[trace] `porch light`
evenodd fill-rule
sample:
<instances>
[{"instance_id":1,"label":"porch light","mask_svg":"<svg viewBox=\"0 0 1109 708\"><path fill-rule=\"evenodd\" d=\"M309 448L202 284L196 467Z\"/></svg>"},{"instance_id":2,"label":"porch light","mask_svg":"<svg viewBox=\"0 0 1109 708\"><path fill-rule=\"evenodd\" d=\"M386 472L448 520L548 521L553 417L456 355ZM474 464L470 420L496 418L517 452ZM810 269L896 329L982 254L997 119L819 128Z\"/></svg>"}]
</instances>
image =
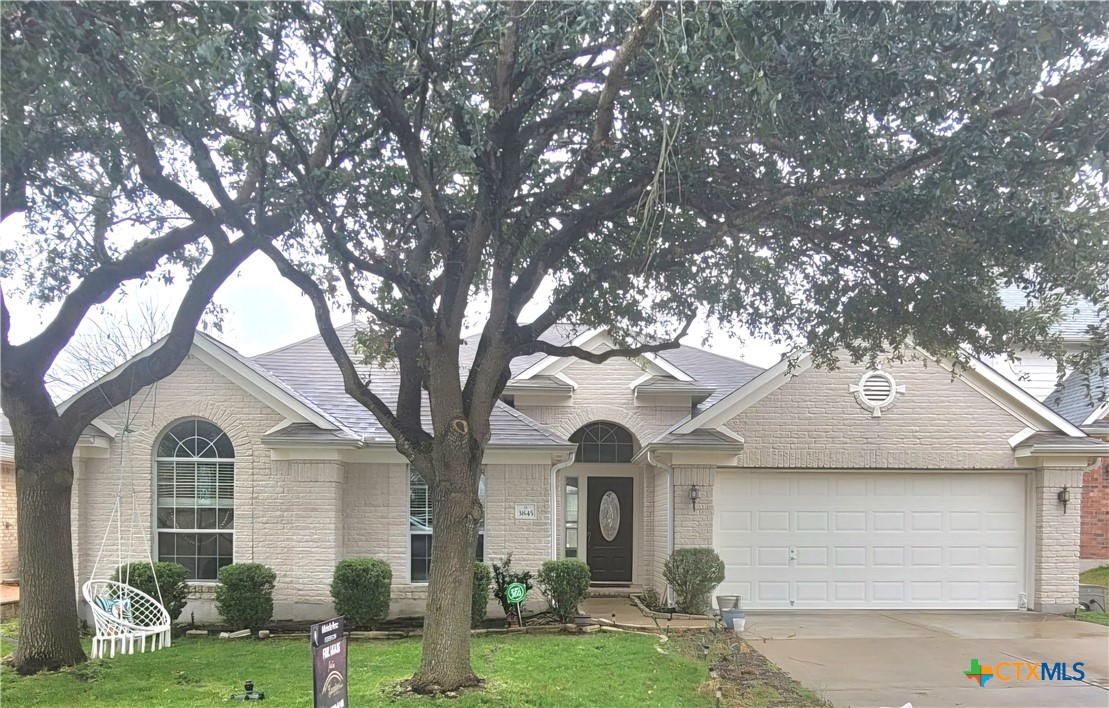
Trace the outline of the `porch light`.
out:
<instances>
[{"instance_id":1,"label":"porch light","mask_svg":"<svg viewBox=\"0 0 1109 708\"><path fill-rule=\"evenodd\" d=\"M1065 485L1057 494L1058 501L1063 505L1064 515L1066 512L1066 508L1071 499L1069 488Z\"/></svg>"},{"instance_id":2,"label":"porch light","mask_svg":"<svg viewBox=\"0 0 1109 708\"><path fill-rule=\"evenodd\" d=\"M689 498L692 504L694 510L696 510L696 503L699 496L699 491L697 485L691 485L689 492Z\"/></svg>"}]
</instances>

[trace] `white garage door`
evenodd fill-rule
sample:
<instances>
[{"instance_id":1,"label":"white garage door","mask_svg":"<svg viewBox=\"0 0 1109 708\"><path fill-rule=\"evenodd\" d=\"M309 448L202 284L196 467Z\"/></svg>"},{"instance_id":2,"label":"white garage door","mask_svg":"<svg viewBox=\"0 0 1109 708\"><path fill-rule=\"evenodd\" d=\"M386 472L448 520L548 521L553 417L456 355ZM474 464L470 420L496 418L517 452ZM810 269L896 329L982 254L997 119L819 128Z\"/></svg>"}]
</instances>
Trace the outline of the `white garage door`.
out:
<instances>
[{"instance_id":1,"label":"white garage door","mask_svg":"<svg viewBox=\"0 0 1109 708\"><path fill-rule=\"evenodd\" d=\"M955 609L1016 609L1024 591L1026 475L1017 474L951 473L754 473L718 471L714 493L714 543L726 566L726 580L716 593L741 595L745 609L856 609L934 608Z\"/></svg>"}]
</instances>

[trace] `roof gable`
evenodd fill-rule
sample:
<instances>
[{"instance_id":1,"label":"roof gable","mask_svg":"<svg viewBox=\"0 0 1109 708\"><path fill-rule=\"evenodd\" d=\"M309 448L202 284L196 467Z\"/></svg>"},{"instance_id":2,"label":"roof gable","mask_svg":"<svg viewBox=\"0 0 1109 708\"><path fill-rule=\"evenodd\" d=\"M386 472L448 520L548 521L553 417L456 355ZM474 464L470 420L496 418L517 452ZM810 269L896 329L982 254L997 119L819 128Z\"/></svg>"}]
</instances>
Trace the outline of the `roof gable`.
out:
<instances>
[{"instance_id":1,"label":"roof gable","mask_svg":"<svg viewBox=\"0 0 1109 708\"><path fill-rule=\"evenodd\" d=\"M919 353L948 371L996 405L1033 430L1049 432L1059 432L1072 437L1085 437L1083 432L1012 382L979 360L971 358L967 367L954 370L951 364L937 359L918 349ZM686 434L698 429L716 427L735 417L812 367L811 356L803 351L790 357L786 357L713 405L695 415L673 431L679 434Z\"/></svg>"}]
</instances>

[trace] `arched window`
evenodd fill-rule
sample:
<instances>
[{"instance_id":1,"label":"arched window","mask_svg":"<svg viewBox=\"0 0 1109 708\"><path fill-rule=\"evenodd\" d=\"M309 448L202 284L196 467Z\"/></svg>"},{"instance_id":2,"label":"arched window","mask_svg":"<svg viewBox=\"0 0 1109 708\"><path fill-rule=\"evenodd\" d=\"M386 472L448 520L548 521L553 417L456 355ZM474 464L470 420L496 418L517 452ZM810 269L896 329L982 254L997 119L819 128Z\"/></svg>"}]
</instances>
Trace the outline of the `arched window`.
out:
<instances>
[{"instance_id":1,"label":"arched window","mask_svg":"<svg viewBox=\"0 0 1109 708\"><path fill-rule=\"evenodd\" d=\"M627 429L615 424L599 422L584 426L571 435L569 441L578 444L575 462L615 463L629 463L633 456L633 437Z\"/></svg>"},{"instance_id":2,"label":"arched window","mask_svg":"<svg viewBox=\"0 0 1109 708\"><path fill-rule=\"evenodd\" d=\"M157 447L155 460L157 495L156 529L158 561L179 563L186 567L190 580L215 580L220 567L233 563L234 521L234 451L231 441L219 427L207 421L194 419L177 423L164 434Z\"/></svg>"}]
</instances>

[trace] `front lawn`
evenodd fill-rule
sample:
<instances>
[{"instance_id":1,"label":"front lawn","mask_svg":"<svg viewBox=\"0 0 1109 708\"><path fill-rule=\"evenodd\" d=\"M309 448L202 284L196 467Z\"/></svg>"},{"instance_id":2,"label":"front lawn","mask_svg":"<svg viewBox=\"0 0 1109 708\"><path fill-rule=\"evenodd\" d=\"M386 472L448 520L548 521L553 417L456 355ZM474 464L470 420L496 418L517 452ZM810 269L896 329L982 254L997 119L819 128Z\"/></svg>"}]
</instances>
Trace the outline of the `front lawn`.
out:
<instances>
[{"instance_id":1,"label":"front lawn","mask_svg":"<svg viewBox=\"0 0 1109 708\"><path fill-rule=\"evenodd\" d=\"M597 705L614 706L666 705L709 706L715 703L713 692L701 686L709 681L707 662L683 652L659 653L657 637L599 632L592 635L505 635L474 637L473 666L486 681L485 690L465 694L449 706L506 705L533 706ZM248 679L277 706L311 706L311 662L307 641L180 639L168 650L92 662L53 674L19 678L9 667L0 668L0 703L6 706L79 704L83 706L209 706L224 701ZM425 703L427 699L396 695L399 682L409 677L419 664L419 640L351 642L350 647L350 703L355 706Z\"/></svg>"},{"instance_id":2,"label":"front lawn","mask_svg":"<svg viewBox=\"0 0 1109 708\"><path fill-rule=\"evenodd\" d=\"M1101 566L1086 571L1080 574L1080 580L1081 584L1101 585L1109 588L1109 566ZM1089 612L1080 610L1074 615L1077 619L1088 622L1109 626L1109 612Z\"/></svg>"},{"instance_id":3,"label":"front lawn","mask_svg":"<svg viewBox=\"0 0 1109 708\"><path fill-rule=\"evenodd\" d=\"M1109 588L1109 564L1088 570L1080 574L1080 582L1083 584L1090 584L1101 585Z\"/></svg>"}]
</instances>

